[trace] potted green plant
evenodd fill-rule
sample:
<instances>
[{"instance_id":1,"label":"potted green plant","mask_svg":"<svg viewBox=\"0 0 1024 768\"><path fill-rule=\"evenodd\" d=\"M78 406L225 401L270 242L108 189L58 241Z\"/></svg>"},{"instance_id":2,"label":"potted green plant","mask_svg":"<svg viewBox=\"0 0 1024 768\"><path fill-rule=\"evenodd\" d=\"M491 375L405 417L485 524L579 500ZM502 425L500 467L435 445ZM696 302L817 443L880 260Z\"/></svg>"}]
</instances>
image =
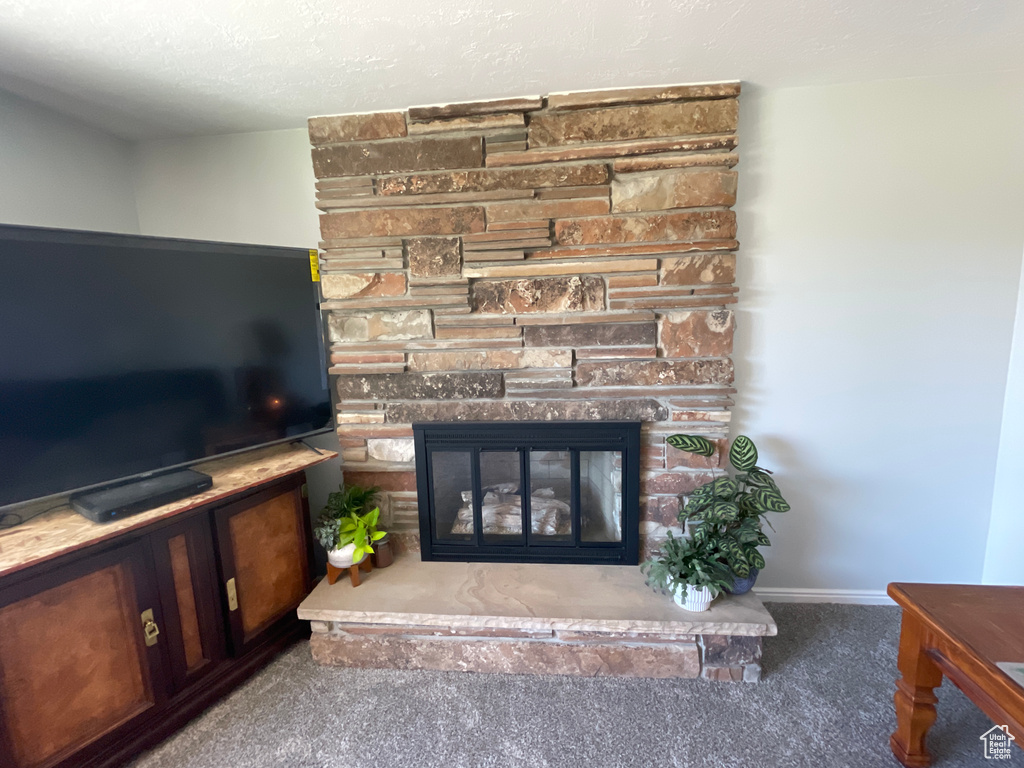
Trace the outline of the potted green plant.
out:
<instances>
[{"instance_id":1,"label":"potted green plant","mask_svg":"<svg viewBox=\"0 0 1024 768\"><path fill-rule=\"evenodd\" d=\"M770 546L770 541L762 529L769 512L785 513L791 507L782 496L770 471L757 465L758 455L756 447L749 437L741 435L734 439L728 453L729 461L735 471L733 475L716 478L693 491L680 511L679 520L690 532L695 543L707 545L715 549L734 575L733 581L725 590L732 594L742 594L752 588L758 573L766 565L758 546ZM675 448L708 458L714 454L715 446L709 439L695 435L673 435L666 441Z\"/></svg>"},{"instance_id":2,"label":"potted green plant","mask_svg":"<svg viewBox=\"0 0 1024 768\"><path fill-rule=\"evenodd\" d=\"M329 564L337 568L347 568L362 561L373 552L373 543L382 540L387 534L376 527L380 512L378 508L369 509L379 490L376 486L368 489L353 485L340 487L338 491L329 495L327 504L322 511L313 530L315 538L327 551Z\"/></svg>"},{"instance_id":3,"label":"potted green plant","mask_svg":"<svg viewBox=\"0 0 1024 768\"><path fill-rule=\"evenodd\" d=\"M667 591L672 595L676 603L688 611L699 612L708 610L711 601L732 583L732 574L714 542L702 537L675 537L670 531L659 556L644 562L640 569L646 574L648 584L655 588Z\"/></svg>"}]
</instances>

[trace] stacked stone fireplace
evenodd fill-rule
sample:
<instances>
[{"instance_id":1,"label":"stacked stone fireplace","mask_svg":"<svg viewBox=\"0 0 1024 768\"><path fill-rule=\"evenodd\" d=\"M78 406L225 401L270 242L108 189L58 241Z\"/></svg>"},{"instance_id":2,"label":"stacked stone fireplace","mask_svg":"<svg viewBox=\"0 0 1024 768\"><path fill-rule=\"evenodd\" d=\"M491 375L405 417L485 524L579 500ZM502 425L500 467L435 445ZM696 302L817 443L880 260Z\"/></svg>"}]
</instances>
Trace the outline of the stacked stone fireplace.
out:
<instances>
[{"instance_id":1,"label":"stacked stone fireplace","mask_svg":"<svg viewBox=\"0 0 1024 768\"><path fill-rule=\"evenodd\" d=\"M676 521L680 498L719 470L721 457L697 458L665 446L665 437L678 432L700 433L722 445L730 418L736 228L735 213L738 82L568 93L410 108L402 111L311 118L309 125L321 226L320 258L337 398L337 420L346 482L381 486L384 524L417 551L420 547L413 422L642 421L639 497L641 557L657 546Z\"/></svg>"}]
</instances>

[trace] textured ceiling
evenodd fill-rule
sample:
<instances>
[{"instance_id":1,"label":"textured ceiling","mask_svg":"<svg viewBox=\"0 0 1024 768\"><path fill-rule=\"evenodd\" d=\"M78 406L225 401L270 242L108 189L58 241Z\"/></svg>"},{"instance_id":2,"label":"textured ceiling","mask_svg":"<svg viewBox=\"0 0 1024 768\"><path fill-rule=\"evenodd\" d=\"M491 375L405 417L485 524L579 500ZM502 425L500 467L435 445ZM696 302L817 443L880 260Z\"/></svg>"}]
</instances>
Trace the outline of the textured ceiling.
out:
<instances>
[{"instance_id":1,"label":"textured ceiling","mask_svg":"<svg viewBox=\"0 0 1024 768\"><path fill-rule=\"evenodd\" d=\"M161 0L0 0L0 86L128 138L260 130L301 126L308 115L400 108L416 104L603 87L734 79L775 87L1021 68L1024 51L1024 1L1013 0L493 0Z\"/></svg>"}]
</instances>

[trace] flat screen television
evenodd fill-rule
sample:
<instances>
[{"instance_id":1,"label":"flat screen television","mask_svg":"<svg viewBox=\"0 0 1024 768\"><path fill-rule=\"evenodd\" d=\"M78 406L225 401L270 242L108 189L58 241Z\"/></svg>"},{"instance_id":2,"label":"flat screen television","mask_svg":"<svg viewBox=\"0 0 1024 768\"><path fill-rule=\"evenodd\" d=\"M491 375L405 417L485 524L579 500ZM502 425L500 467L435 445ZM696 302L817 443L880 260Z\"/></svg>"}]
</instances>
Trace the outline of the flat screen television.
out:
<instances>
[{"instance_id":1,"label":"flat screen television","mask_svg":"<svg viewBox=\"0 0 1024 768\"><path fill-rule=\"evenodd\" d=\"M307 250L0 225L0 510L32 500L120 482L230 453L328 431L332 419L319 297Z\"/></svg>"}]
</instances>

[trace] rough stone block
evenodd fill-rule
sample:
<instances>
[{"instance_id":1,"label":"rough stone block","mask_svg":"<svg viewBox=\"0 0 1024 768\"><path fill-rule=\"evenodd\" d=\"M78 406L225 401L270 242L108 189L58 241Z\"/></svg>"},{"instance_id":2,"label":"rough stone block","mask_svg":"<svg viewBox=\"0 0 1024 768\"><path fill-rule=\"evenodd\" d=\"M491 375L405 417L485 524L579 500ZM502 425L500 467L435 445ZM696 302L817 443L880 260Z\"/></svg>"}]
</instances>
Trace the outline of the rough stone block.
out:
<instances>
[{"instance_id":1,"label":"rough stone block","mask_svg":"<svg viewBox=\"0 0 1024 768\"><path fill-rule=\"evenodd\" d=\"M735 134L694 138L650 139L594 144L565 145L560 147L532 149L520 152L506 152L489 155L486 160L487 167L503 167L530 164L551 163L602 158L616 158L654 153L691 151L700 152L736 148L738 139Z\"/></svg>"},{"instance_id":2,"label":"rough stone block","mask_svg":"<svg viewBox=\"0 0 1024 768\"><path fill-rule=\"evenodd\" d=\"M415 458L414 440L405 438L371 438L366 440L366 451L370 458L381 461L408 463L413 462Z\"/></svg>"},{"instance_id":3,"label":"rough stone block","mask_svg":"<svg viewBox=\"0 0 1024 768\"><path fill-rule=\"evenodd\" d=\"M705 666L702 671L701 676L708 680L720 682L744 682L744 668L740 666L715 666L711 667Z\"/></svg>"},{"instance_id":4,"label":"rough stone block","mask_svg":"<svg viewBox=\"0 0 1024 768\"><path fill-rule=\"evenodd\" d=\"M308 118L308 128L310 141L314 145L404 137L407 133L405 116L403 112L395 111L318 117Z\"/></svg>"},{"instance_id":5,"label":"rough stone block","mask_svg":"<svg viewBox=\"0 0 1024 768\"><path fill-rule=\"evenodd\" d=\"M590 276L571 276L531 279L484 281L472 285L472 306L474 312L507 314L541 312L578 312L604 310L605 288L602 278Z\"/></svg>"},{"instance_id":6,"label":"rough stone block","mask_svg":"<svg viewBox=\"0 0 1024 768\"><path fill-rule=\"evenodd\" d=\"M395 312L371 312L352 314L331 313L328 322L329 339L334 343L426 339L432 338L432 328L430 312L424 309Z\"/></svg>"},{"instance_id":7,"label":"rough stone block","mask_svg":"<svg viewBox=\"0 0 1024 768\"><path fill-rule=\"evenodd\" d=\"M429 277L458 276L461 272L461 260L459 238L411 238L406 241L410 272L411 276L424 278Z\"/></svg>"},{"instance_id":8,"label":"rough stone block","mask_svg":"<svg viewBox=\"0 0 1024 768\"><path fill-rule=\"evenodd\" d=\"M500 421L612 420L665 421L668 414L667 409L656 400L641 398L628 399L600 400L583 401L577 400L534 400L455 402L395 402L386 404L386 414L389 422L406 424L422 421Z\"/></svg>"},{"instance_id":9,"label":"rough stone block","mask_svg":"<svg viewBox=\"0 0 1024 768\"><path fill-rule=\"evenodd\" d=\"M709 254L705 253L672 258L662 258L662 268L661 285L671 285L729 284L735 281L736 254L732 253Z\"/></svg>"},{"instance_id":10,"label":"rough stone block","mask_svg":"<svg viewBox=\"0 0 1024 768\"><path fill-rule=\"evenodd\" d=\"M714 476L708 473L694 472L667 472L646 472L641 476L640 489L641 495L674 495L691 493L698 487L712 480Z\"/></svg>"},{"instance_id":11,"label":"rough stone block","mask_svg":"<svg viewBox=\"0 0 1024 768\"><path fill-rule=\"evenodd\" d=\"M610 178L607 164L554 165L525 168L466 170L389 177L378 180L378 191L381 196L412 194L459 193L503 190L523 190L570 186L599 185L606 184Z\"/></svg>"},{"instance_id":12,"label":"rough stone block","mask_svg":"<svg viewBox=\"0 0 1024 768\"><path fill-rule=\"evenodd\" d=\"M713 469L725 467L727 452L727 441L723 439L712 440L715 445L715 452L709 457L705 457L679 450L666 444L665 448L666 468L671 469L682 467L698 469Z\"/></svg>"},{"instance_id":13,"label":"rough stone block","mask_svg":"<svg viewBox=\"0 0 1024 768\"><path fill-rule=\"evenodd\" d=\"M665 172L656 174L630 175L613 181L611 187L612 212L634 212L710 206L733 206L736 200L737 174L733 171L708 170L704 171L687 171Z\"/></svg>"},{"instance_id":14,"label":"rough stone block","mask_svg":"<svg viewBox=\"0 0 1024 768\"><path fill-rule=\"evenodd\" d=\"M416 491L416 475L414 471L389 472L385 471L363 471L344 469L343 474L345 484L357 485L367 488L377 486L383 491Z\"/></svg>"},{"instance_id":15,"label":"rough stone block","mask_svg":"<svg viewBox=\"0 0 1024 768\"><path fill-rule=\"evenodd\" d=\"M331 299L378 296L397 296L406 294L406 278L404 273L372 273L345 273L323 274L321 280L321 290L324 298Z\"/></svg>"},{"instance_id":16,"label":"rough stone block","mask_svg":"<svg viewBox=\"0 0 1024 768\"><path fill-rule=\"evenodd\" d=\"M734 99L589 109L573 111L532 114L529 127L529 146L534 147L547 147L578 143L619 141L701 134L729 133L736 130L738 118L738 101Z\"/></svg>"},{"instance_id":17,"label":"rough stone block","mask_svg":"<svg viewBox=\"0 0 1024 768\"><path fill-rule=\"evenodd\" d=\"M409 354L408 367L411 371L505 370L524 368L569 368L572 364L572 351L568 349L500 349L498 350L471 350L424 352L413 352Z\"/></svg>"},{"instance_id":18,"label":"rough stone block","mask_svg":"<svg viewBox=\"0 0 1024 768\"><path fill-rule=\"evenodd\" d=\"M663 316L660 321L660 344L666 357L723 357L731 355L733 346L734 314L731 310L720 309L709 311L671 312Z\"/></svg>"},{"instance_id":19,"label":"rough stone block","mask_svg":"<svg viewBox=\"0 0 1024 768\"><path fill-rule=\"evenodd\" d=\"M323 239L394 237L422 235L445 235L481 232L485 229L485 210L479 206L460 206L455 207L403 208L352 210L323 214L320 221Z\"/></svg>"},{"instance_id":20,"label":"rough stone block","mask_svg":"<svg viewBox=\"0 0 1024 768\"><path fill-rule=\"evenodd\" d=\"M650 346L655 344L656 328L654 323L606 323L600 324L546 325L527 326L523 330L525 347L593 347L643 345Z\"/></svg>"},{"instance_id":21,"label":"rough stone block","mask_svg":"<svg viewBox=\"0 0 1024 768\"><path fill-rule=\"evenodd\" d=\"M312 656L319 664L363 668L420 669L492 673L665 678L696 678L700 672L699 653L695 643L575 643L536 639L461 638L457 641L442 637L391 635L358 635L317 632L310 639Z\"/></svg>"},{"instance_id":22,"label":"rough stone block","mask_svg":"<svg viewBox=\"0 0 1024 768\"><path fill-rule=\"evenodd\" d=\"M641 496L640 505L640 520L655 523L662 526L675 526L679 524L678 517L680 507L678 497L674 496L651 496Z\"/></svg>"},{"instance_id":23,"label":"rough stone block","mask_svg":"<svg viewBox=\"0 0 1024 768\"><path fill-rule=\"evenodd\" d=\"M645 215L611 216L599 218L568 219L556 221L554 227L556 242L563 245L582 245L600 243L623 243L653 241L689 241L707 239L734 239L736 235L736 221L734 211L700 211Z\"/></svg>"},{"instance_id":24,"label":"rough stone block","mask_svg":"<svg viewBox=\"0 0 1024 768\"><path fill-rule=\"evenodd\" d=\"M416 399L493 398L504 395L501 373L481 372L443 372L439 373L413 373L375 374L356 376L338 376L336 383L338 396L343 400L357 400L366 399L378 401Z\"/></svg>"},{"instance_id":25,"label":"rough stone block","mask_svg":"<svg viewBox=\"0 0 1024 768\"><path fill-rule=\"evenodd\" d=\"M578 363L576 378L578 386L617 386L687 385L728 384L733 381L733 366L730 360L645 360L639 361Z\"/></svg>"},{"instance_id":26,"label":"rough stone block","mask_svg":"<svg viewBox=\"0 0 1024 768\"><path fill-rule=\"evenodd\" d=\"M715 166L734 167L738 162L738 154L731 152L717 152L713 153L686 153L682 154L662 153L646 157L625 158L614 160L613 169L616 174L626 174L680 168L706 167Z\"/></svg>"},{"instance_id":27,"label":"rough stone block","mask_svg":"<svg viewBox=\"0 0 1024 768\"><path fill-rule=\"evenodd\" d=\"M762 638L758 636L720 635L702 635L701 644L704 650L702 662L706 665L733 666L740 666L752 663L760 663L762 656Z\"/></svg>"},{"instance_id":28,"label":"rough stone block","mask_svg":"<svg viewBox=\"0 0 1024 768\"><path fill-rule=\"evenodd\" d=\"M457 168L483 167L483 140L479 135L453 138L410 139L403 141L371 142L360 142L313 148L312 154L314 173L317 178L400 173Z\"/></svg>"}]
</instances>

